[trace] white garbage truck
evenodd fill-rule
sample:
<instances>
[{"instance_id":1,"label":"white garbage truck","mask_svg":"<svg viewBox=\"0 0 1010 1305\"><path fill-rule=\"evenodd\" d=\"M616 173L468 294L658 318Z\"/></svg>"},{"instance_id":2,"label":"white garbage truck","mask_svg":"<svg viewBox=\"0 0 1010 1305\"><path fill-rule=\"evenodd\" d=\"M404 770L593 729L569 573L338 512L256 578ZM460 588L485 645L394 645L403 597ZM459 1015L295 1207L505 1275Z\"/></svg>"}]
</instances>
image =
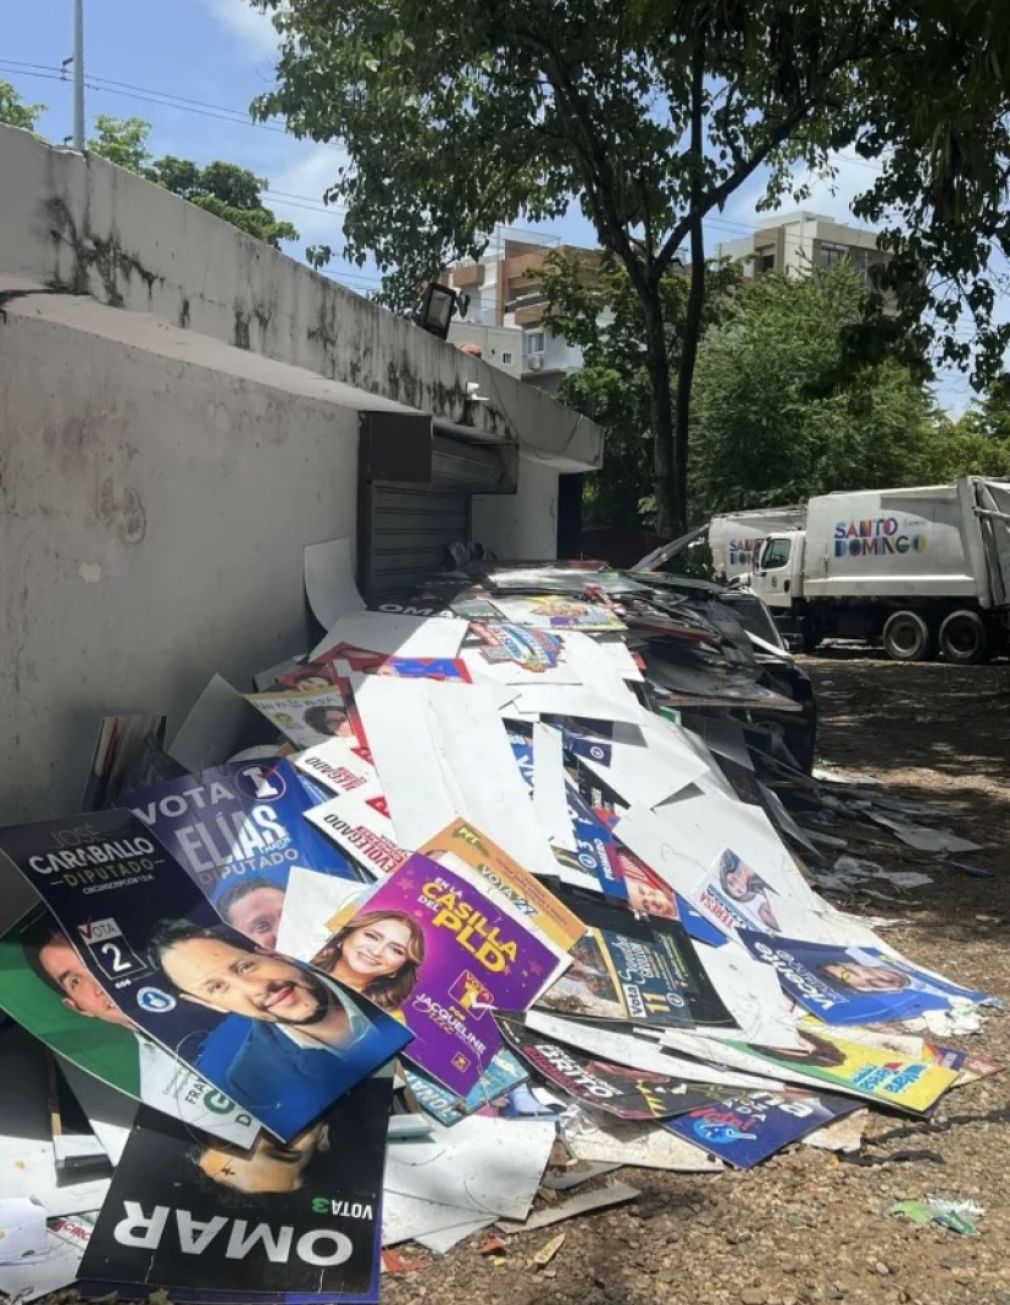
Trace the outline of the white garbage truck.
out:
<instances>
[{"instance_id":1,"label":"white garbage truck","mask_svg":"<svg viewBox=\"0 0 1010 1305\"><path fill-rule=\"evenodd\" d=\"M1010 647L1010 482L967 476L949 485L839 493L809 499L803 522L766 533L755 557L748 584L769 607L783 633L798 635L808 652L828 637L882 642L889 658L918 662L939 653L953 663L976 663Z\"/></svg>"},{"instance_id":2,"label":"white garbage truck","mask_svg":"<svg viewBox=\"0 0 1010 1305\"><path fill-rule=\"evenodd\" d=\"M718 515L708 523L707 540L711 554L713 579L719 582L728 583L753 572L755 558L768 534L802 528L805 522L806 510L804 506L791 506L756 509Z\"/></svg>"}]
</instances>

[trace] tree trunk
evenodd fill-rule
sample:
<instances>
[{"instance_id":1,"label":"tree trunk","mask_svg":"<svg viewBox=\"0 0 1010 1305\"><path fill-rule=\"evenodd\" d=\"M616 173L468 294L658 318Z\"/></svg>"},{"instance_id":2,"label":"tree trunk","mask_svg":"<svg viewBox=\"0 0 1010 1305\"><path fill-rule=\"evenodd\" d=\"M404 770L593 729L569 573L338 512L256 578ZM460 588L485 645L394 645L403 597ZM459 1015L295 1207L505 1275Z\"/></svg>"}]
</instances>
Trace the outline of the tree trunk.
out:
<instances>
[{"instance_id":1,"label":"tree trunk","mask_svg":"<svg viewBox=\"0 0 1010 1305\"><path fill-rule=\"evenodd\" d=\"M673 442L674 456L673 476L676 497L683 517L678 526L681 532L687 529L687 484L690 412L694 374L702 325L702 318L705 296L705 253L701 218L693 220L691 231L691 281L681 342L676 394L675 421Z\"/></svg>"},{"instance_id":2,"label":"tree trunk","mask_svg":"<svg viewBox=\"0 0 1010 1305\"><path fill-rule=\"evenodd\" d=\"M677 457L673 398L671 390L669 360L658 290L648 299L642 297L646 339L646 366L649 377L651 417L654 451L655 530L660 537L671 539L683 532L684 504L678 495L676 477Z\"/></svg>"}]
</instances>

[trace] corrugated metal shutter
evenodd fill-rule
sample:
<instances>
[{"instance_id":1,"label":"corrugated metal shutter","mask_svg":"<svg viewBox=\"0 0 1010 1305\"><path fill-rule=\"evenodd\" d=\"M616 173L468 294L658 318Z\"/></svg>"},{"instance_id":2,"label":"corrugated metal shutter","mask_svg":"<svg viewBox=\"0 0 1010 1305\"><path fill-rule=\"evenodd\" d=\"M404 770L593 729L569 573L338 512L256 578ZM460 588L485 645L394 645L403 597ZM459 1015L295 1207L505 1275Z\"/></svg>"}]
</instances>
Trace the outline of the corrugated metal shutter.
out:
<instances>
[{"instance_id":1,"label":"corrugated metal shutter","mask_svg":"<svg viewBox=\"0 0 1010 1305\"><path fill-rule=\"evenodd\" d=\"M469 539L469 493L456 489L439 490L432 486L413 486L376 482L371 485L368 500L370 535L367 553L360 554L360 582L365 595L373 597L408 588L424 577L443 568L446 561L446 548L451 542Z\"/></svg>"},{"instance_id":2,"label":"corrugated metal shutter","mask_svg":"<svg viewBox=\"0 0 1010 1305\"><path fill-rule=\"evenodd\" d=\"M470 497L475 493L513 492L515 488L513 451L494 446L473 444L424 430L417 418L386 414L362 414L359 489L358 567L360 588L368 599L409 588L445 565L447 545L470 539Z\"/></svg>"}]
</instances>

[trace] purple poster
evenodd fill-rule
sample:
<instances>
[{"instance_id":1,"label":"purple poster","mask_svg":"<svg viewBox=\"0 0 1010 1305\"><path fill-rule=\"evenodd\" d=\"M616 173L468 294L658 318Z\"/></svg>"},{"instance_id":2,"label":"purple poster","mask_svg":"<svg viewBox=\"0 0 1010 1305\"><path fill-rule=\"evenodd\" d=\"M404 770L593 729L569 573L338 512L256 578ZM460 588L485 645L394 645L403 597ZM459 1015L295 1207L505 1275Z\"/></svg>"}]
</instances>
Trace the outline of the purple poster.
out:
<instances>
[{"instance_id":1,"label":"purple poster","mask_svg":"<svg viewBox=\"0 0 1010 1305\"><path fill-rule=\"evenodd\" d=\"M480 1078L503 1043L491 1010L521 1011L527 1008L556 966L558 953L466 880L434 860L416 853L378 887L356 915L340 927L316 962L342 982L402 1019L414 1036L408 1058L452 1091L465 1096Z\"/></svg>"}]
</instances>

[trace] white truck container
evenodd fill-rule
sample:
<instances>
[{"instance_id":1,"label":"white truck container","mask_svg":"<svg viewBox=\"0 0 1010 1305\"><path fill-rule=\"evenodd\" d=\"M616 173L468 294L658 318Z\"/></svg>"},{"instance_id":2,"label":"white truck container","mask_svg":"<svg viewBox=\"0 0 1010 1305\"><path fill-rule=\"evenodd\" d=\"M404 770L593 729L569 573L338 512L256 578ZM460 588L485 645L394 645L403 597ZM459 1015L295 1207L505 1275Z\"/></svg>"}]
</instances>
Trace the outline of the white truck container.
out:
<instances>
[{"instance_id":1,"label":"white truck container","mask_svg":"<svg viewBox=\"0 0 1010 1305\"><path fill-rule=\"evenodd\" d=\"M726 583L753 571L755 557L768 534L804 527L806 509L801 506L748 510L714 516L708 526L708 542L712 557L713 580Z\"/></svg>"},{"instance_id":2,"label":"white truck container","mask_svg":"<svg viewBox=\"0 0 1010 1305\"><path fill-rule=\"evenodd\" d=\"M978 662L1007 647L1010 618L1010 483L966 476L949 485L833 494L809 499L804 527L769 532L760 547L750 579L751 588L767 603L782 631L800 634L806 651L830 637L882 641L890 658L917 662L941 652L946 660L959 663Z\"/></svg>"}]
</instances>

